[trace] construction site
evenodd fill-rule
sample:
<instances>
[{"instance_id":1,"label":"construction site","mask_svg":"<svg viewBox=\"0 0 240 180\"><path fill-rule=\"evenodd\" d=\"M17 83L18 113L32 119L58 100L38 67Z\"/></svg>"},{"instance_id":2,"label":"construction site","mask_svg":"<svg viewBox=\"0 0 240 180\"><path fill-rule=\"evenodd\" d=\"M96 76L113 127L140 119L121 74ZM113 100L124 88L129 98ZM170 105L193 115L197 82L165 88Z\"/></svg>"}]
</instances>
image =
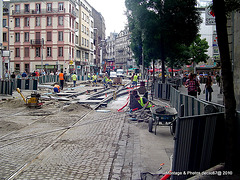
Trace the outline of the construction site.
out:
<instances>
[{"instance_id":1,"label":"construction site","mask_svg":"<svg viewBox=\"0 0 240 180\"><path fill-rule=\"evenodd\" d=\"M135 179L161 177L168 173L171 167L171 159L173 152L173 137L168 126L162 126L154 129L155 133L149 132L149 122L146 118L151 118L151 116L139 117L145 114L142 110L135 113L130 113L130 94L134 89L137 90L141 87L132 88L130 80L124 79L121 83L106 87L101 82L93 86L90 82L84 81L78 81L75 88L72 82L66 82L63 90L59 93L54 93L53 88L54 83L48 84L42 84L38 86L38 90L23 90L19 89L13 92L12 96L1 96L0 111L1 111L0 126L0 162L1 166L0 175L1 179ZM160 104L164 106L169 106L167 101L156 101L152 104Z\"/></svg>"}]
</instances>

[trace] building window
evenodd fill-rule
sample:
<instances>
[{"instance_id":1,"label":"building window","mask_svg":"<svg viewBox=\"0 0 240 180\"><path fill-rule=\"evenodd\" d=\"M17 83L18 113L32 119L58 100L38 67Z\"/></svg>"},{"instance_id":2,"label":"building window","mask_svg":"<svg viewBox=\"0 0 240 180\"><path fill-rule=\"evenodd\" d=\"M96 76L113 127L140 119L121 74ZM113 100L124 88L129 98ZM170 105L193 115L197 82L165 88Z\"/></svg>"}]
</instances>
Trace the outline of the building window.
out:
<instances>
[{"instance_id":1,"label":"building window","mask_svg":"<svg viewBox=\"0 0 240 180\"><path fill-rule=\"evenodd\" d=\"M58 25L63 26L63 16L59 16L58 19Z\"/></svg>"},{"instance_id":2,"label":"building window","mask_svg":"<svg viewBox=\"0 0 240 180\"><path fill-rule=\"evenodd\" d=\"M24 35L24 40L25 42L29 42L29 32L25 32Z\"/></svg>"},{"instance_id":3,"label":"building window","mask_svg":"<svg viewBox=\"0 0 240 180\"><path fill-rule=\"evenodd\" d=\"M36 57L40 57L40 47L36 47Z\"/></svg>"},{"instance_id":4,"label":"building window","mask_svg":"<svg viewBox=\"0 0 240 180\"><path fill-rule=\"evenodd\" d=\"M16 64L15 69L16 72L20 72L20 64Z\"/></svg>"},{"instance_id":5,"label":"building window","mask_svg":"<svg viewBox=\"0 0 240 180\"><path fill-rule=\"evenodd\" d=\"M15 6L15 13L20 13L20 6L21 5L17 4Z\"/></svg>"},{"instance_id":6,"label":"building window","mask_svg":"<svg viewBox=\"0 0 240 180\"><path fill-rule=\"evenodd\" d=\"M74 58L74 48L72 48L72 58Z\"/></svg>"},{"instance_id":7,"label":"building window","mask_svg":"<svg viewBox=\"0 0 240 180\"><path fill-rule=\"evenodd\" d=\"M51 47L47 47L47 57L51 57Z\"/></svg>"},{"instance_id":8,"label":"building window","mask_svg":"<svg viewBox=\"0 0 240 180\"><path fill-rule=\"evenodd\" d=\"M7 42L7 33L4 32L3 35L3 42Z\"/></svg>"},{"instance_id":9,"label":"building window","mask_svg":"<svg viewBox=\"0 0 240 180\"><path fill-rule=\"evenodd\" d=\"M72 34L72 43L74 43L74 34Z\"/></svg>"},{"instance_id":10,"label":"building window","mask_svg":"<svg viewBox=\"0 0 240 180\"><path fill-rule=\"evenodd\" d=\"M59 31L58 34L58 41L63 41L63 31Z\"/></svg>"},{"instance_id":11,"label":"building window","mask_svg":"<svg viewBox=\"0 0 240 180\"><path fill-rule=\"evenodd\" d=\"M20 42L20 33L15 33L15 42Z\"/></svg>"},{"instance_id":12,"label":"building window","mask_svg":"<svg viewBox=\"0 0 240 180\"><path fill-rule=\"evenodd\" d=\"M27 17L24 19L24 25L27 27L31 26L30 25L30 19L31 18Z\"/></svg>"},{"instance_id":13,"label":"building window","mask_svg":"<svg viewBox=\"0 0 240 180\"><path fill-rule=\"evenodd\" d=\"M69 32L69 41L71 44L71 32Z\"/></svg>"},{"instance_id":14,"label":"building window","mask_svg":"<svg viewBox=\"0 0 240 180\"><path fill-rule=\"evenodd\" d=\"M20 27L20 18L15 18L15 27Z\"/></svg>"},{"instance_id":15,"label":"building window","mask_svg":"<svg viewBox=\"0 0 240 180\"><path fill-rule=\"evenodd\" d=\"M3 19L3 27L6 27L7 25L7 19Z\"/></svg>"},{"instance_id":16,"label":"building window","mask_svg":"<svg viewBox=\"0 0 240 180\"><path fill-rule=\"evenodd\" d=\"M30 11L30 9L29 4L25 4L24 7L24 11L25 13L29 13Z\"/></svg>"},{"instance_id":17,"label":"building window","mask_svg":"<svg viewBox=\"0 0 240 180\"><path fill-rule=\"evenodd\" d=\"M29 57L29 47L25 47L24 50L24 57Z\"/></svg>"},{"instance_id":18,"label":"building window","mask_svg":"<svg viewBox=\"0 0 240 180\"><path fill-rule=\"evenodd\" d=\"M52 32L47 32L47 41L52 41Z\"/></svg>"},{"instance_id":19,"label":"building window","mask_svg":"<svg viewBox=\"0 0 240 180\"><path fill-rule=\"evenodd\" d=\"M58 3L59 11L63 11L64 10L63 3L59 3L59 5Z\"/></svg>"},{"instance_id":20,"label":"building window","mask_svg":"<svg viewBox=\"0 0 240 180\"><path fill-rule=\"evenodd\" d=\"M29 64L25 64L25 72L27 73L31 72L29 70Z\"/></svg>"},{"instance_id":21,"label":"building window","mask_svg":"<svg viewBox=\"0 0 240 180\"><path fill-rule=\"evenodd\" d=\"M52 3L47 3L47 12L52 12Z\"/></svg>"},{"instance_id":22,"label":"building window","mask_svg":"<svg viewBox=\"0 0 240 180\"><path fill-rule=\"evenodd\" d=\"M76 35L75 39L75 43L78 44L78 36Z\"/></svg>"},{"instance_id":23,"label":"building window","mask_svg":"<svg viewBox=\"0 0 240 180\"><path fill-rule=\"evenodd\" d=\"M47 26L51 26L52 24L52 17L47 17Z\"/></svg>"},{"instance_id":24,"label":"building window","mask_svg":"<svg viewBox=\"0 0 240 180\"><path fill-rule=\"evenodd\" d=\"M36 4L36 13L39 14L41 13L41 4L37 3L39 4Z\"/></svg>"},{"instance_id":25,"label":"building window","mask_svg":"<svg viewBox=\"0 0 240 180\"><path fill-rule=\"evenodd\" d=\"M41 21L40 17L36 17L36 26L40 26L41 25Z\"/></svg>"},{"instance_id":26,"label":"building window","mask_svg":"<svg viewBox=\"0 0 240 180\"><path fill-rule=\"evenodd\" d=\"M71 29L71 17L69 17L69 26Z\"/></svg>"},{"instance_id":27,"label":"building window","mask_svg":"<svg viewBox=\"0 0 240 180\"><path fill-rule=\"evenodd\" d=\"M15 57L20 57L20 48L15 48Z\"/></svg>"},{"instance_id":28,"label":"building window","mask_svg":"<svg viewBox=\"0 0 240 180\"><path fill-rule=\"evenodd\" d=\"M63 47L58 47L58 55L59 57L63 57Z\"/></svg>"}]
</instances>

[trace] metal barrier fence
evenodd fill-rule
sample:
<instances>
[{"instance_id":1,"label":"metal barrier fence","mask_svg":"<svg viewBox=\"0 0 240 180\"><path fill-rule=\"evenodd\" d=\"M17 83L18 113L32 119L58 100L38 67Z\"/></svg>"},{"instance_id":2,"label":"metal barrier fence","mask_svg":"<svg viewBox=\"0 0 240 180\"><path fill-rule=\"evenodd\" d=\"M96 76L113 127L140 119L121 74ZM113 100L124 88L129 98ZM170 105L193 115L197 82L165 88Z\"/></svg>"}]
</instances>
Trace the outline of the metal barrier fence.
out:
<instances>
[{"instance_id":1,"label":"metal barrier fence","mask_svg":"<svg viewBox=\"0 0 240 180\"><path fill-rule=\"evenodd\" d=\"M225 147L224 144L224 113L222 112L220 113L208 114L195 116L183 117L179 117L177 121L175 140L174 148L173 161L172 172L179 172L179 175L173 175L172 180L184 180L194 175L193 172L201 172L222 162L224 162Z\"/></svg>"},{"instance_id":2,"label":"metal barrier fence","mask_svg":"<svg viewBox=\"0 0 240 180\"><path fill-rule=\"evenodd\" d=\"M225 152L223 138L224 140L224 106L222 105L198 99L192 96L187 95L183 94L179 91L171 84L164 84L156 83L155 88L154 97L169 100L172 107L176 108L179 117L176 121L176 128L174 150L172 171L173 173L173 179L180 180L186 179L192 176L191 172L200 172L205 170L219 163L224 161L223 157ZM179 175L174 175L175 172Z\"/></svg>"},{"instance_id":3,"label":"metal barrier fence","mask_svg":"<svg viewBox=\"0 0 240 180\"><path fill-rule=\"evenodd\" d=\"M22 90L37 90L39 84L59 82L59 76L57 75L48 75L42 76L36 77L38 76L23 78L22 79L20 75L18 75L16 79L5 80L1 80L0 83L0 94L11 95L14 90L16 90L16 88L20 88ZM82 81L87 80L87 76L79 76L78 74L77 79L77 80ZM72 81L70 75L66 76L65 75L65 80L69 82L70 81Z\"/></svg>"},{"instance_id":4,"label":"metal barrier fence","mask_svg":"<svg viewBox=\"0 0 240 180\"><path fill-rule=\"evenodd\" d=\"M11 95L12 95L13 89L13 81L9 80L3 80L5 81L1 80L0 83L0 94L3 94L8 95L6 94Z\"/></svg>"}]
</instances>

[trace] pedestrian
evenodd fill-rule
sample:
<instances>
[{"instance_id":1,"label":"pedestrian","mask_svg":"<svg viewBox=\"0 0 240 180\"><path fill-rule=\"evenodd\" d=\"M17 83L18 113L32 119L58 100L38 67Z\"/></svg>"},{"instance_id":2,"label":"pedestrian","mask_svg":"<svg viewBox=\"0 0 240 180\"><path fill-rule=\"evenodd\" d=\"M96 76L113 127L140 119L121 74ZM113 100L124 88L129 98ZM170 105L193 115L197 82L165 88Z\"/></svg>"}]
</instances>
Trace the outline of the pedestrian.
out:
<instances>
[{"instance_id":1,"label":"pedestrian","mask_svg":"<svg viewBox=\"0 0 240 180\"><path fill-rule=\"evenodd\" d=\"M62 70L60 74L59 73L59 78L60 82L61 90L63 90L64 82L64 75Z\"/></svg>"},{"instance_id":2,"label":"pedestrian","mask_svg":"<svg viewBox=\"0 0 240 180\"><path fill-rule=\"evenodd\" d=\"M36 72L34 70L33 73L32 72L31 76L34 77L36 76Z\"/></svg>"},{"instance_id":3,"label":"pedestrian","mask_svg":"<svg viewBox=\"0 0 240 180\"><path fill-rule=\"evenodd\" d=\"M187 78L186 74L184 74L182 79L183 81L183 85L187 84L186 83Z\"/></svg>"},{"instance_id":4,"label":"pedestrian","mask_svg":"<svg viewBox=\"0 0 240 180\"><path fill-rule=\"evenodd\" d=\"M193 74L191 72L189 75L189 79L186 80L186 82L185 87L188 88L188 95L192 96L197 97L197 94L199 86L199 82L195 79Z\"/></svg>"},{"instance_id":5,"label":"pedestrian","mask_svg":"<svg viewBox=\"0 0 240 180\"><path fill-rule=\"evenodd\" d=\"M22 77L24 80L27 76L26 72L24 71L22 74Z\"/></svg>"},{"instance_id":6,"label":"pedestrian","mask_svg":"<svg viewBox=\"0 0 240 180\"><path fill-rule=\"evenodd\" d=\"M14 71L11 75L11 78L14 79L15 79L15 76L16 78Z\"/></svg>"},{"instance_id":7,"label":"pedestrian","mask_svg":"<svg viewBox=\"0 0 240 180\"><path fill-rule=\"evenodd\" d=\"M74 73L71 77L72 78L74 87L76 87L77 76L75 72Z\"/></svg>"},{"instance_id":8,"label":"pedestrian","mask_svg":"<svg viewBox=\"0 0 240 180\"><path fill-rule=\"evenodd\" d=\"M212 84L212 80L210 74L207 78L205 86L206 100L206 101L210 101L211 103L212 97L212 91L213 93Z\"/></svg>"},{"instance_id":9,"label":"pedestrian","mask_svg":"<svg viewBox=\"0 0 240 180\"><path fill-rule=\"evenodd\" d=\"M217 73L216 78L216 80L219 87L220 87L220 77Z\"/></svg>"}]
</instances>

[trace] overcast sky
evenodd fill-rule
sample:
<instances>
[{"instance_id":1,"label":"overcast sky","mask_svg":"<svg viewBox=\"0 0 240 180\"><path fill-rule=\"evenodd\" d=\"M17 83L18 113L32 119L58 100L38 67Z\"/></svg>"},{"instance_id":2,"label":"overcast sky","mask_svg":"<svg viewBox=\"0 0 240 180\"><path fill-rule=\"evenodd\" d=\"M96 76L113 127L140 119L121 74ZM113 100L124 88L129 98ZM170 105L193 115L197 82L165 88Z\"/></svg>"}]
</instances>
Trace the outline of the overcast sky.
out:
<instances>
[{"instance_id":1,"label":"overcast sky","mask_svg":"<svg viewBox=\"0 0 240 180\"><path fill-rule=\"evenodd\" d=\"M110 35L110 32L114 32L118 33L122 30L123 30L126 23L127 23L127 19L124 13L126 11L125 4L125 0L87 0L87 2L99 12L101 13L105 20L106 32L106 37Z\"/></svg>"}]
</instances>

